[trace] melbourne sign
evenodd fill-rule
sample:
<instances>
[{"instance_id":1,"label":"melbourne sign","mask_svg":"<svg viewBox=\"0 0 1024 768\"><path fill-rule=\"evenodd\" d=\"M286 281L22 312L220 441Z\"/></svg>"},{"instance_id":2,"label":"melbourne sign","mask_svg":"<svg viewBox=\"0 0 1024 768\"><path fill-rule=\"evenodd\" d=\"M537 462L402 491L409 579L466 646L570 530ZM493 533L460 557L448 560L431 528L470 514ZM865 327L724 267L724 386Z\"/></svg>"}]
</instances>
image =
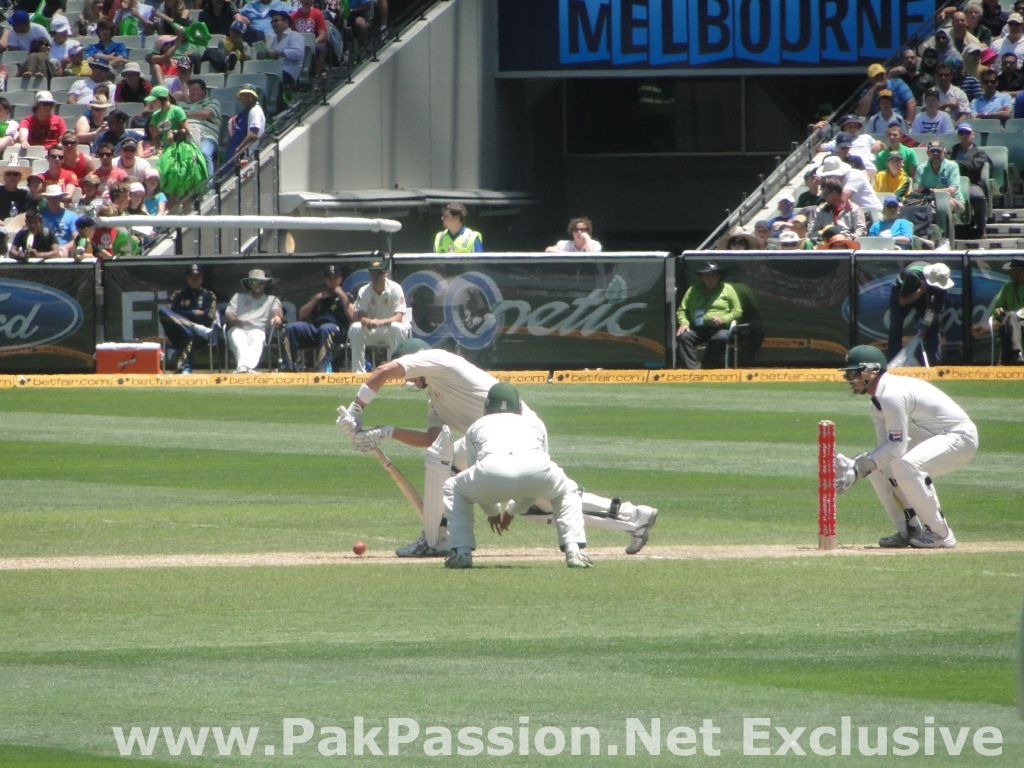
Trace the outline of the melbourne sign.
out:
<instances>
[{"instance_id":1,"label":"melbourne sign","mask_svg":"<svg viewBox=\"0 0 1024 768\"><path fill-rule=\"evenodd\" d=\"M804 70L809 66L861 72L866 64L887 58L935 13L934 0L499 0L499 69L502 73L565 74L574 70L603 73L653 71L676 74L713 74L723 69L734 74L763 74L764 68Z\"/></svg>"}]
</instances>

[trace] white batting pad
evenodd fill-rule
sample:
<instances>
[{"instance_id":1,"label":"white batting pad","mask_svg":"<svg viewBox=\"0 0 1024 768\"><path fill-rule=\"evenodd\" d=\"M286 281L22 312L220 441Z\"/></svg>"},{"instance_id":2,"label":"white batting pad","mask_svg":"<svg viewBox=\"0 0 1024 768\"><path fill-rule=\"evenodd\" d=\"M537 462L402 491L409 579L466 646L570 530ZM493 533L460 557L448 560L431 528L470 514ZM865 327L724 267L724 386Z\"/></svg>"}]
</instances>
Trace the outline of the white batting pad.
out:
<instances>
[{"instance_id":1,"label":"white batting pad","mask_svg":"<svg viewBox=\"0 0 1024 768\"><path fill-rule=\"evenodd\" d=\"M449 428L445 426L432 445L427 449L425 459L425 473L423 503L423 516L424 536L429 546L433 548L437 545L440 524L444 514L443 493L444 484L451 477L454 454L453 442Z\"/></svg>"}]
</instances>

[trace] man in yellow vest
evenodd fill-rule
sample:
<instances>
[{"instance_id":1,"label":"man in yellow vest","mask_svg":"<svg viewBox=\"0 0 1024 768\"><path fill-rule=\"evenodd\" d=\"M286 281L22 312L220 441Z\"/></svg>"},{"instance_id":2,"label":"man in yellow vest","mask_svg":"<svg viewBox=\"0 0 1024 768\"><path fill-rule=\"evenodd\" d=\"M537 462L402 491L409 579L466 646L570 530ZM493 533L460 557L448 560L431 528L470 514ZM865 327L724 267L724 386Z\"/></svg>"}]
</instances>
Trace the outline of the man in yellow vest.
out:
<instances>
[{"instance_id":1,"label":"man in yellow vest","mask_svg":"<svg viewBox=\"0 0 1024 768\"><path fill-rule=\"evenodd\" d=\"M465 206L460 203L448 203L442 210L441 221L446 228L435 236L434 253L468 253L483 252L482 239L481 235L465 226L463 222L467 214Z\"/></svg>"}]
</instances>

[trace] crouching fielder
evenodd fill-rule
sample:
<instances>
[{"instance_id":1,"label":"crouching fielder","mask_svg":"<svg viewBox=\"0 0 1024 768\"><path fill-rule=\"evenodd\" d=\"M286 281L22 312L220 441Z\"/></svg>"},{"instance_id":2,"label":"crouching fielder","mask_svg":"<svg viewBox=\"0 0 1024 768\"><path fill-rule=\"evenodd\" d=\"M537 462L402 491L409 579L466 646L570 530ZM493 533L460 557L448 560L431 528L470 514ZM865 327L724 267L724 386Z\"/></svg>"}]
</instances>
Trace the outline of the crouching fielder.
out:
<instances>
[{"instance_id":1,"label":"crouching fielder","mask_svg":"<svg viewBox=\"0 0 1024 768\"><path fill-rule=\"evenodd\" d=\"M509 383L497 383L488 390L483 417L474 422L465 436L468 468L444 483L444 507L448 522L449 554L445 561L445 568L458 569L472 567L472 552L475 547L473 512L474 502L494 513L500 504L509 499L522 499L524 510L538 498L550 502L560 547L570 568L592 567L592 561L581 549L586 546L581 499L578 487L549 456L545 429L539 420L522 416L518 390Z\"/></svg>"},{"instance_id":2,"label":"crouching fielder","mask_svg":"<svg viewBox=\"0 0 1024 768\"><path fill-rule=\"evenodd\" d=\"M953 548L957 541L943 515L933 480L966 464L975 455L978 445L977 429L964 411L946 394L927 382L908 377L887 374L885 356L878 348L859 345L850 350L844 370L853 395L868 394L871 398L871 415L879 445L875 449L850 459L840 454L835 456L836 490L841 493L862 477L868 477L896 529L896 534L879 539L879 546L887 548Z\"/></svg>"}]
</instances>

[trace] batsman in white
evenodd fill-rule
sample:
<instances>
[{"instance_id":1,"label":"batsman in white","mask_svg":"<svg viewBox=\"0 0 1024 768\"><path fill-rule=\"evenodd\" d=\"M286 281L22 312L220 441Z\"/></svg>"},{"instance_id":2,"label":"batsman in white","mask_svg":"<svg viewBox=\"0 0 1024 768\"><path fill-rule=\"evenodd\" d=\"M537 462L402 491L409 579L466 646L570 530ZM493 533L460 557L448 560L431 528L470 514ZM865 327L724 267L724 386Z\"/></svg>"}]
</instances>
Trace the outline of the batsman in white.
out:
<instances>
[{"instance_id":1,"label":"batsman in white","mask_svg":"<svg viewBox=\"0 0 1024 768\"><path fill-rule=\"evenodd\" d=\"M448 550L448 531L443 516L442 496L444 483L453 469L462 470L468 466L463 438L452 444L450 430L465 433L482 413L487 394L498 380L461 357L444 350L432 349L422 340L408 339L399 344L391 361L380 366L365 380L351 406L339 408L338 425L351 436L358 451L372 451L384 440L393 438L408 445L427 448L423 510L424 533L417 541L396 550L398 557L424 557L443 556ZM363 430L363 409L371 403L384 383L390 380L406 380L429 392L427 431L405 429L388 425ZM627 531L631 537L625 553L634 554L642 549L657 518L657 508L581 492L585 526ZM513 500L506 509L509 514L542 523L552 523L552 508L546 500L538 499L530 509L521 509L519 501ZM532 410L522 402L522 415L537 418Z\"/></svg>"},{"instance_id":2,"label":"batsman in white","mask_svg":"<svg viewBox=\"0 0 1024 768\"><path fill-rule=\"evenodd\" d=\"M877 348L865 345L852 348L843 369L853 395L866 394L871 397L871 415L878 441L877 448L850 459L838 453L835 458L836 492L843 493L862 477L868 477L896 529L896 534L879 539L879 546L886 548L952 548L957 543L952 530L943 516L933 480L964 465L975 455L978 445L978 430L965 412L948 396L928 382L888 373L885 355Z\"/></svg>"},{"instance_id":3,"label":"batsman in white","mask_svg":"<svg viewBox=\"0 0 1024 768\"><path fill-rule=\"evenodd\" d=\"M539 498L551 504L560 547L569 568L590 568L593 561L582 550L586 545L579 487L549 457L546 430L539 419L521 414L521 400L517 389L509 383L496 383L488 392L482 417L475 421L466 433L465 442L469 467L445 482L443 499L449 534L446 568L459 569L472 567L472 552L476 545L473 520L474 502L488 509L509 499L522 499L520 508L525 510Z\"/></svg>"}]
</instances>

